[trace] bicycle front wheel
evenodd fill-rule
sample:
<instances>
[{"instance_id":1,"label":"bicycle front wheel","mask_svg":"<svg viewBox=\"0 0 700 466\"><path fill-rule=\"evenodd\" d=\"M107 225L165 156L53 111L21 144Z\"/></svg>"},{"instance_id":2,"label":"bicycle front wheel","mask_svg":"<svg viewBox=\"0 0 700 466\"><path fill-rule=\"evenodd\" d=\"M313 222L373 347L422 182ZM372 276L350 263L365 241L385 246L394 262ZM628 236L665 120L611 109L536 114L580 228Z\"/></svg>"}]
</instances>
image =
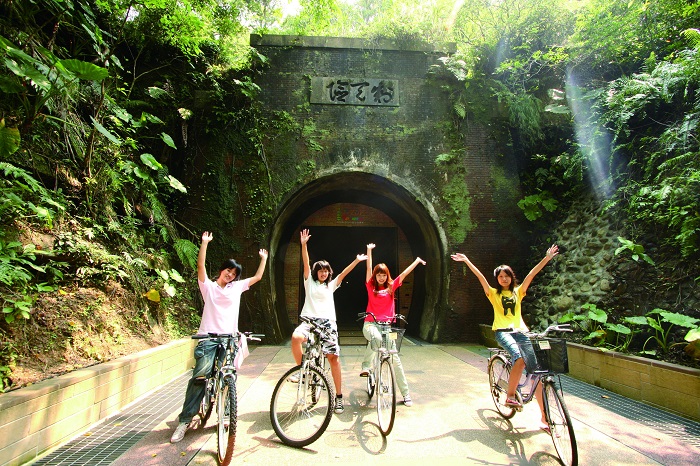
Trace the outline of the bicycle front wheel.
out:
<instances>
[{"instance_id":1,"label":"bicycle front wheel","mask_svg":"<svg viewBox=\"0 0 700 466\"><path fill-rule=\"evenodd\" d=\"M367 388L368 396L369 400L371 400L375 390L375 371L371 369L368 371L367 380Z\"/></svg>"},{"instance_id":2,"label":"bicycle front wheel","mask_svg":"<svg viewBox=\"0 0 700 466\"><path fill-rule=\"evenodd\" d=\"M215 380L217 380L213 377L205 380L205 390L204 395L200 404L199 416L201 420L201 427L204 428L212 412L213 404L213 392L215 388Z\"/></svg>"},{"instance_id":3,"label":"bicycle front wheel","mask_svg":"<svg viewBox=\"0 0 700 466\"><path fill-rule=\"evenodd\" d=\"M394 388L394 370L392 365L388 359L383 359L380 364L376 383L377 399L377 410L380 430L386 437L392 430L395 418L396 406L396 394Z\"/></svg>"},{"instance_id":4,"label":"bicycle front wheel","mask_svg":"<svg viewBox=\"0 0 700 466\"><path fill-rule=\"evenodd\" d=\"M515 409L506 405L507 392L510 375L510 366L507 360L503 355L498 354L491 357L488 364L489 384L491 395L497 410L506 419L510 419L515 415L516 411Z\"/></svg>"},{"instance_id":5,"label":"bicycle front wheel","mask_svg":"<svg viewBox=\"0 0 700 466\"><path fill-rule=\"evenodd\" d=\"M549 382L544 382L544 387L545 408L549 426L553 442L558 455L562 462L566 466L576 466L578 462L577 446L573 428L569 414L561 393L557 388L556 384Z\"/></svg>"},{"instance_id":6,"label":"bicycle front wheel","mask_svg":"<svg viewBox=\"0 0 700 466\"><path fill-rule=\"evenodd\" d=\"M237 411L237 397L234 377L229 376L220 381L219 393L216 401L217 407L218 424L217 429L217 449L219 462L221 466L227 466L231 461L234 448L236 433Z\"/></svg>"},{"instance_id":7,"label":"bicycle front wheel","mask_svg":"<svg viewBox=\"0 0 700 466\"><path fill-rule=\"evenodd\" d=\"M316 441L326 429L332 417L332 389L323 371L313 366L308 367L305 372L300 364L286 372L278 382L273 392L270 407L270 417L273 428L278 437L286 444L293 447L304 447ZM299 375L299 381L290 381L290 377Z\"/></svg>"}]
</instances>

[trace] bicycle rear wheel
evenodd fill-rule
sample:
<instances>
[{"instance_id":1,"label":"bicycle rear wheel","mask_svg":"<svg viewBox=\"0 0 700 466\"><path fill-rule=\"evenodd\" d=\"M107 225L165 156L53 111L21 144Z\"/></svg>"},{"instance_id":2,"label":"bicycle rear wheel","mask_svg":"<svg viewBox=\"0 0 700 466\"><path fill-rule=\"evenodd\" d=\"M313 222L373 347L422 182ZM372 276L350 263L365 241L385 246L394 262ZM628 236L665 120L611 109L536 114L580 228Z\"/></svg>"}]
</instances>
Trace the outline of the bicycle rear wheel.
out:
<instances>
[{"instance_id":1,"label":"bicycle rear wheel","mask_svg":"<svg viewBox=\"0 0 700 466\"><path fill-rule=\"evenodd\" d=\"M491 395L497 410L506 419L510 419L515 415L516 411L513 407L506 406L507 392L510 373L510 365L504 355L496 354L490 358L488 365L489 384Z\"/></svg>"},{"instance_id":2,"label":"bicycle rear wheel","mask_svg":"<svg viewBox=\"0 0 700 466\"><path fill-rule=\"evenodd\" d=\"M544 403L553 442L558 455L562 462L566 466L576 466L578 462L577 446L573 428L568 411L562 396L555 383L543 381L544 385Z\"/></svg>"},{"instance_id":3,"label":"bicycle rear wheel","mask_svg":"<svg viewBox=\"0 0 700 466\"><path fill-rule=\"evenodd\" d=\"M234 448L236 433L237 411L237 396L234 376L226 376L220 382L219 393L216 401L218 421L217 430L217 448L219 463L222 466L227 466L231 461Z\"/></svg>"},{"instance_id":4,"label":"bicycle rear wheel","mask_svg":"<svg viewBox=\"0 0 700 466\"><path fill-rule=\"evenodd\" d=\"M393 366L388 359L383 359L380 364L376 385L377 397L377 410L380 430L386 437L392 430L395 418L396 406L396 397L394 381L395 376Z\"/></svg>"},{"instance_id":5,"label":"bicycle rear wheel","mask_svg":"<svg viewBox=\"0 0 700 466\"><path fill-rule=\"evenodd\" d=\"M316 441L322 434L330 422L333 412L332 403L333 391L323 371L311 365L305 372L300 364L286 372L278 382L273 392L270 407L270 417L273 428L278 437L286 444L293 447L304 447ZM301 374L299 382L291 382L287 379L294 374Z\"/></svg>"}]
</instances>

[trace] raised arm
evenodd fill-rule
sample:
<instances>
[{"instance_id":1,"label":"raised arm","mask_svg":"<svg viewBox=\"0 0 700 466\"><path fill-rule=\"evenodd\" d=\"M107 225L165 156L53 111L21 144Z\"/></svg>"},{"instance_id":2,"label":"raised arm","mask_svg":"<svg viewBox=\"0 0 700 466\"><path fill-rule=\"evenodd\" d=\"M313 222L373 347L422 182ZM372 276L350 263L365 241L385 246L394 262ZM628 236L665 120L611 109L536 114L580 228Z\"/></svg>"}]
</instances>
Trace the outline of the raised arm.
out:
<instances>
[{"instance_id":1,"label":"raised arm","mask_svg":"<svg viewBox=\"0 0 700 466\"><path fill-rule=\"evenodd\" d=\"M207 278L206 269L206 253L208 244L213 238L213 234L207 231L202 234L202 240L199 251L197 261L197 268L198 280L201 282L205 282Z\"/></svg>"},{"instance_id":2,"label":"raised arm","mask_svg":"<svg viewBox=\"0 0 700 466\"><path fill-rule=\"evenodd\" d=\"M418 264L426 265L425 264L427 263L419 257L415 257L417 258L399 275L399 277L402 283L404 279L404 278L413 271Z\"/></svg>"},{"instance_id":3,"label":"raised arm","mask_svg":"<svg viewBox=\"0 0 700 466\"><path fill-rule=\"evenodd\" d=\"M264 249L260 249L259 252L260 259L260 263L255 275L249 278L249 287L261 280L262 276L263 276L268 256L268 252Z\"/></svg>"},{"instance_id":4,"label":"raised arm","mask_svg":"<svg viewBox=\"0 0 700 466\"><path fill-rule=\"evenodd\" d=\"M362 261L367 259L367 254L358 254L353 262L350 263L335 279L338 283L338 287L342 282L342 281L347 274L354 269L357 264Z\"/></svg>"},{"instance_id":5,"label":"raised arm","mask_svg":"<svg viewBox=\"0 0 700 466\"><path fill-rule=\"evenodd\" d=\"M545 256L528 274L523 280L520 286L524 294L531 283L536 274L540 272L544 267L552 258L558 254L558 246L555 244L549 247Z\"/></svg>"},{"instance_id":6,"label":"raised arm","mask_svg":"<svg viewBox=\"0 0 700 466\"><path fill-rule=\"evenodd\" d=\"M372 255L372 251L375 247L375 243L369 243L368 245L367 243L367 247L366 274L366 278L365 282L367 282L371 279L373 270Z\"/></svg>"},{"instance_id":7,"label":"raised arm","mask_svg":"<svg viewBox=\"0 0 700 466\"><path fill-rule=\"evenodd\" d=\"M490 287L488 282L485 277L473 263L462 253L451 254L452 260L458 261L465 262L469 268L474 274L478 279L482 286L486 295L488 296Z\"/></svg>"},{"instance_id":8,"label":"raised arm","mask_svg":"<svg viewBox=\"0 0 700 466\"><path fill-rule=\"evenodd\" d=\"M303 266L303 274L304 280L307 280L310 274L310 268L308 251L307 247L307 243L311 236L308 229L303 229L300 233L301 250Z\"/></svg>"}]
</instances>

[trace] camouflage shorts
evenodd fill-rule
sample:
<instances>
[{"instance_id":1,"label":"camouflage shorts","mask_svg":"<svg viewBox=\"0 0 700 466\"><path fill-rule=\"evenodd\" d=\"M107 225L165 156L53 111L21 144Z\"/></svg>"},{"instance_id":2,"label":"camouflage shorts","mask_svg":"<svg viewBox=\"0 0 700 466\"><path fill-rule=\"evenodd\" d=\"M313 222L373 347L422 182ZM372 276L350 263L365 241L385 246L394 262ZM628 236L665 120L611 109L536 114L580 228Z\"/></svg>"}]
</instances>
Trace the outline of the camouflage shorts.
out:
<instances>
[{"instance_id":1,"label":"camouflage shorts","mask_svg":"<svg viewBox=\"0 0 700 466\"><path fill-rule=\"evenodd\" d=\"M336 322L328 319L320 318L305 318L305 319L313 322L317 327L321 329L320 335L321 333L322 349L324 354L340 355L340 351L339 340ZM302 322L293 332L304 336L305 339L308 339L312 325L307 322Z\"/></svg>"}]
</instances>

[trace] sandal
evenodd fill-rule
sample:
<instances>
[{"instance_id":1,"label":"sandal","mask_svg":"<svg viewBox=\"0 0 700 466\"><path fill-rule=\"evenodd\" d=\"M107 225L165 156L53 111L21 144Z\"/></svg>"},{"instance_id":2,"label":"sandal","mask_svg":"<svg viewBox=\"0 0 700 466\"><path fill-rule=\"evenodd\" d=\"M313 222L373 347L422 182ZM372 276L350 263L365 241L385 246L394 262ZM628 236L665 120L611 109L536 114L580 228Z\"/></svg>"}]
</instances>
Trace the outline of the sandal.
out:
<instances>
[{"instance_id":1,"label":"sandal","mask_svg":"<svg viewBox=\"0 0 700 466\"><path fill-rule=\"evenodd\" d=\"M551 435L551 430L549 425L547 424L541 423L539 429L540 427L540 430L548 434L549 435Z\"/></svg>"},{"instance_id":2,"label":"sandal","mask_svg":"<svg viewBox=\"0 0 700 466\"><path fill-rule=\"evenodd\" d=\"M521 403L517 400L515 399L507 398L505 402L505 405L508 407L517 408L522 407Z\"/></svg>"}]
</instances>

